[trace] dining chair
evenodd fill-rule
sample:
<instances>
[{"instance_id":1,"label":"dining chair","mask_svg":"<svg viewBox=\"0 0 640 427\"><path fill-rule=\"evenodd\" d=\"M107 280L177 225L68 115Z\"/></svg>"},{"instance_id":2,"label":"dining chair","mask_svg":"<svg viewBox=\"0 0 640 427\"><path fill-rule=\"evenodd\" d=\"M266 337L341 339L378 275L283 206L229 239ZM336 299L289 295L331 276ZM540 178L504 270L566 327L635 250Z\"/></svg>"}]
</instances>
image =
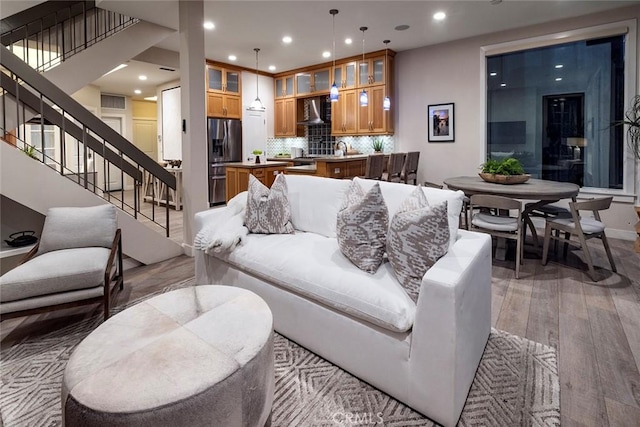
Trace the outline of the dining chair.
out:
<instances>
[{"instance_id":1,"label":"dining chair","mask_svg":"<svg viewBox=\"0 0 640 427\"><path fill-rule=\"evenodd\" d=\"M423 184L424 187L428 187L442 189L444 188L444 185L428 181L424 181Z\"/></svg>"},{"instance_id":2,"label":"dining chair","mask_svg":"<svg viewBox=\"0 0 640 427\"><path fill-rule=\"evenodd\" d=\"M380 154L370 154L367 158L364 179L370 179L381 180L383 176L384 165L384 161L385 157Z\"/></svg>"},{"instance_id":3,"label":"dining chair","mask_svg":"<svg viewBox=\"0 0 640 427\"><path fill-rule=\"evenodd\" d=\"M523 215L524 226L523 233L523 240L526 241L527 226L531 232L535 249L539 249L539 244L537 231L531 217L535 217L547 219L548 218L566 218L571 217L570 211L566 208L553 204L547 204L536 206L539 202L530 202L525 204Z\"/></svg>"},{"instance_id":4,"label":"dining chair","mask_svg":"<svg viewBox=\"0 0 640 427\"><path fill-rule=\"evenodd\" d=\"M474 213L470 222L470 230L485 232L499 238L503 238L516 240L517 246L515 273L515 279L519 278L520 265L523 257L522 232L522 203L518 200L502 196L483 194L475 194L470 197L469 208L469 212L474 212L474 209L481 209L476 213ZM510 216L510 211L517 211L517 216ZM503 214L507 210L509 214Z\"/></svg>"},{"instance_id":5,"label":"dining chair","mask_svg":"<svg viewBox=\"0 0 640 427\"><path fill-rule=\"evenodd\" d=\"M413 185L417 185L417 170L419 163L420 152L416 151L417 152L408 152L406 156L402 172L401 173L401 180L407 185L411 180Z\"/></svg>"},{"instance_id":6,"label":"dining chair","mask_svg":"<svg viewBox=\"0 0 640 427\"><path fill-rule=\"evenodd\" d=\"M610 208L613 197L604 197L606 198L593 199L577 202L573 201L569 203L571 217L567 218L547 218L546 222L542 261L543 266L547 263L549 244L552 239L564 243L564 248L563 253L565 257L569 243L582 249L587 263L590 277L594 281L598 281L595 272L591 255L586 241L592 238L597 238L601 239L603 245L613 272L617 272L608 242L605 233L605 225L601 220L599 212ZM592 211L593 218L580 216L580 211ZM578 240L572 240L571 236L575 236ZM564 238L560 237L560 233L564 233Z\"/></svg>"},{"instance_id":7,"label":"dining chair","mask_svg":"<svg viewBox=\"0 0 640 427\"><path fill-rule=\"evenodd\" d=\"M406 153L391 153L388 164L386 176L382 179L391 182L402 182L401 175L405 161Z\"/></svg>"}]
</instances>

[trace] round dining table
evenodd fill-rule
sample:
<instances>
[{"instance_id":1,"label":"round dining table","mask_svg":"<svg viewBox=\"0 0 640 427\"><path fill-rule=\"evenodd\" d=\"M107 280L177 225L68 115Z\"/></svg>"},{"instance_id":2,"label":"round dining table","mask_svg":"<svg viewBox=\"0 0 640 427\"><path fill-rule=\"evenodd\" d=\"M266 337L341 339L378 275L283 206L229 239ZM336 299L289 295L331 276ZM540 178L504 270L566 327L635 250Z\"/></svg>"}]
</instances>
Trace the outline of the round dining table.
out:
<instances>
[{"instance_id":1,"label":"round dining table","mask_svg":"<svg viewBox=\"0 0 640 427\"><path fill-rule=\"evenodd\" d=\"M539 247L536 230L530 218L531 212L545 205L556 202L562 199L570 199L575 200L579 192L580 188L578 185L567 182L561 182L537 179L529 179L527 182L519 184L502 184L486 182L479 176L459 176L445 179L444 182L449 189L462 191L469 197L474 194L490 194L519 199L536 200L536 202L526 204L522 212L522 218L526 225L530 227L535 246Z\"/></svg>"}]
</instances>

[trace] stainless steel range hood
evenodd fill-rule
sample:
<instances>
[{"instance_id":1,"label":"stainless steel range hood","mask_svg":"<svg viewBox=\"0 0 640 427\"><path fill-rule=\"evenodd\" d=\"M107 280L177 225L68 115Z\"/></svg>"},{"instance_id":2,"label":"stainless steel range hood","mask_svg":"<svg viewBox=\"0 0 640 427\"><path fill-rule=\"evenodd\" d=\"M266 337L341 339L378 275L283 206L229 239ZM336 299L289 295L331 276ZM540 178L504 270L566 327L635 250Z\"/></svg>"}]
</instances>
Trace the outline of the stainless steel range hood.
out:
<instances>
[{"instance_id":1,"label":"stainless steel range hood","mask_svg":"<svg viewBox=\"0 0 640 427\"><path fill-rule=\"evenodd\" d=\"M304 102L308 104L309 119L301 121L296 124L301 125L316 125L325 123L326 105L326 97L315 97L304 100Z\"/></svg>"}]
</instances>

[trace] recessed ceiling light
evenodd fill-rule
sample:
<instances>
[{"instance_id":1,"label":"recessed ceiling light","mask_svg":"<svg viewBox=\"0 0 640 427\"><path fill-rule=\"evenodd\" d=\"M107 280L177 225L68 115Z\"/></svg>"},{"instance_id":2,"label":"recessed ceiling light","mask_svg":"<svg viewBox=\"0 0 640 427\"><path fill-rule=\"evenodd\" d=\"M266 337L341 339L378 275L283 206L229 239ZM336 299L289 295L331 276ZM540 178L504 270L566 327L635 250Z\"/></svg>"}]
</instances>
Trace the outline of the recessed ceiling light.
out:
<instances>
[{"instance_id":1,"label":"recessed ceiling light","mask_svg":"<svg viewBox=\"0 0 640 427\"><path fill-rule=\"evenodd\" d=\"M287 44L291 43L292 42L292 38L289 36L284 36L282 39L283 42Z\"/></svg>"},{"instance_id":2,"label":"recessed ceiling light","mask_svg":"<svg viewBox=\"0 0 640 427\"><path fill-rule=\"evenodd\" d=\"M349 45L350 44L352 44L352 39L350 38L346 38L344 42Z\"/></svg>"},{"instance_id":3,"label":"recessed ceiling light","mask_svg":"<svg viewBox=\"0 0 640 427\"><path fill-rule=\"evenodd\" d=\"M324 51L322 54L323 58L329 58L331 56L331 52L327 51Z\"/></svg>"},{"instance_id":4,"label":"recessed ceiling light","mask_svg":"<svg viewBox=\"0 0 640 427\"><path fill-rule=\"evenodd\" d=\"M275 71L276 70L276 66L274 65L269 65L268 69L271 71Z\"/></svg>"},{"instance_id":5,"label":"recessed ceiling light","mask_svg":"<svg viewBox=\"0 0 640 427\"><path fill-rule=\"evenodd\" d=\"M502 87L506 87L506 83L501 83L500 86Z\"/></svg>"},{"instance_id":6,"label":"recessed ceiling light","mask_svg":"<svg viewBox=\"0 0 640 427\"><path fill-rule=\"evenodd\" d=\"M435 13L434 12L433 19L440 21L445 19L446 17L446 16L445 12L440 11Z\"/></svg>"},{"instance_id":7,"label":"recessed ceiling light","mask_svg":"<svg viewBox=\"0 0 640 427\"><path fill-rule=\"evenodd\" d=\"M147 76L145 75L139 75L139 80L143 81L147 80Z\"/></svg>"},{"instance_id":8,"label":"recessed ceiling light","mask_svg":"<svg viewBox=\"0 0 640 427\"><path fill-rule=\"evenodd\" d=\"M149 97L145 97L144 100L151 101L157 101L157 96L153 96Z\"/></svg>"},{"instance_id":9,"label":"recessed ceiling light","mask_svg":"<svg viewBox=\"0 0 640 427\"><path fill-rule=\"evenodd\" d=\"M557 69L559 69L563 68L563 64L557 64L559 65L555 65L556 70Z\"/></svg>"},{"instance_id":10,"label":"recessed ceiling light","mask_svg":"<svg viewBox=\"0 0 640 427\"><path fill-rule=\"evenodd\" d=\"M135 92L133 93L137 94L141 94L142 92L141 90L137 89L133 91Z\"/></svg>"},{"instance_id":11,"label":"recessed ceiling light","mask_svg":"<svg viewBox=\"0 0 640 427\"><path fill-rule=\"evenodd\" d=\"M410 28L410 26L405 24L403 24L395 27L395 30L400 31L404 31Z\"/></svg>"},{"instance_id":12,"label":"recessed ceiling light","mask_svg":"<svg viewBox=\"0 0 640 427\"><path fill-rule=\"evenodd\" d=\"M497 72L490 72L490 76L497 76Z\"/></svg>"},{"instance_id":13,"label":"recessed ceiling light","mask_svg":"<svg viewBox=\"0 0 640 427\"><path fill-rule=\"evenodd\" d=\"M203 27L208 30L213 30L215 28L215 24L214 23L210 21L206 21L205 23L204 21Z\"/></svg>"},{"instance_id":14,"label":"recessed ceiling light","mask_svg":"<svg viewBox=\"0 0 640 427\"><path fill-rule=\"evenodd\" d=\"M562 81L562 77L558 77L554 79L556 80L554 81Z\"/></svg>"},{"instance_id":15,"label":"recessed ceiling light","mask_svg":"<svg viewBox=\"0 0 640 427\"><path fill-rule=\"evenodd\" d=\"M229 55L228 58L231 61L235 61L237 59L236 55Z\"/></svg>"}]
</instances>

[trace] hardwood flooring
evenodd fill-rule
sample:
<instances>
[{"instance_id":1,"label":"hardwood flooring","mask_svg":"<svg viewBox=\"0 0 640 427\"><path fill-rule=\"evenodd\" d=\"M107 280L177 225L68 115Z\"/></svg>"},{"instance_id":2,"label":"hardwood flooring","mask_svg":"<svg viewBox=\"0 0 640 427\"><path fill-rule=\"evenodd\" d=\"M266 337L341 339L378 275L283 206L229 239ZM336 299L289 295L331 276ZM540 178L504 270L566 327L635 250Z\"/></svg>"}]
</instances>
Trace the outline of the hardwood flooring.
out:
<instances>
[{"instance_id":1,"label":"hardwood flooring","mask_svg":"<svg viewBox=\"0 0 640 427\"><path fill-rule=\"evenodd\" d=\"M589 243L600 282L592 282L587 274L581 251L571 249L566 259L553 253L547 266L541 266L540 256L531 245L527 245L520 280L514 279L514 258L495 262L493 266L492 322L495 327L557 348L559 355L559 372L561 387L561 414L563 426L640 426L640 256L633 251L633 242L610 239L618 273L612 273L599 240ZM192 258L182 256L156 264L138 267L125 272L125 289L116 295L114 303L122 304L194 275L194 263ZM79 307L79 308L4 321L0 330L2 348L19 341L25 334L54 330L68 323L101 311L98 307Z\"/></svg>"}]
</instances>

